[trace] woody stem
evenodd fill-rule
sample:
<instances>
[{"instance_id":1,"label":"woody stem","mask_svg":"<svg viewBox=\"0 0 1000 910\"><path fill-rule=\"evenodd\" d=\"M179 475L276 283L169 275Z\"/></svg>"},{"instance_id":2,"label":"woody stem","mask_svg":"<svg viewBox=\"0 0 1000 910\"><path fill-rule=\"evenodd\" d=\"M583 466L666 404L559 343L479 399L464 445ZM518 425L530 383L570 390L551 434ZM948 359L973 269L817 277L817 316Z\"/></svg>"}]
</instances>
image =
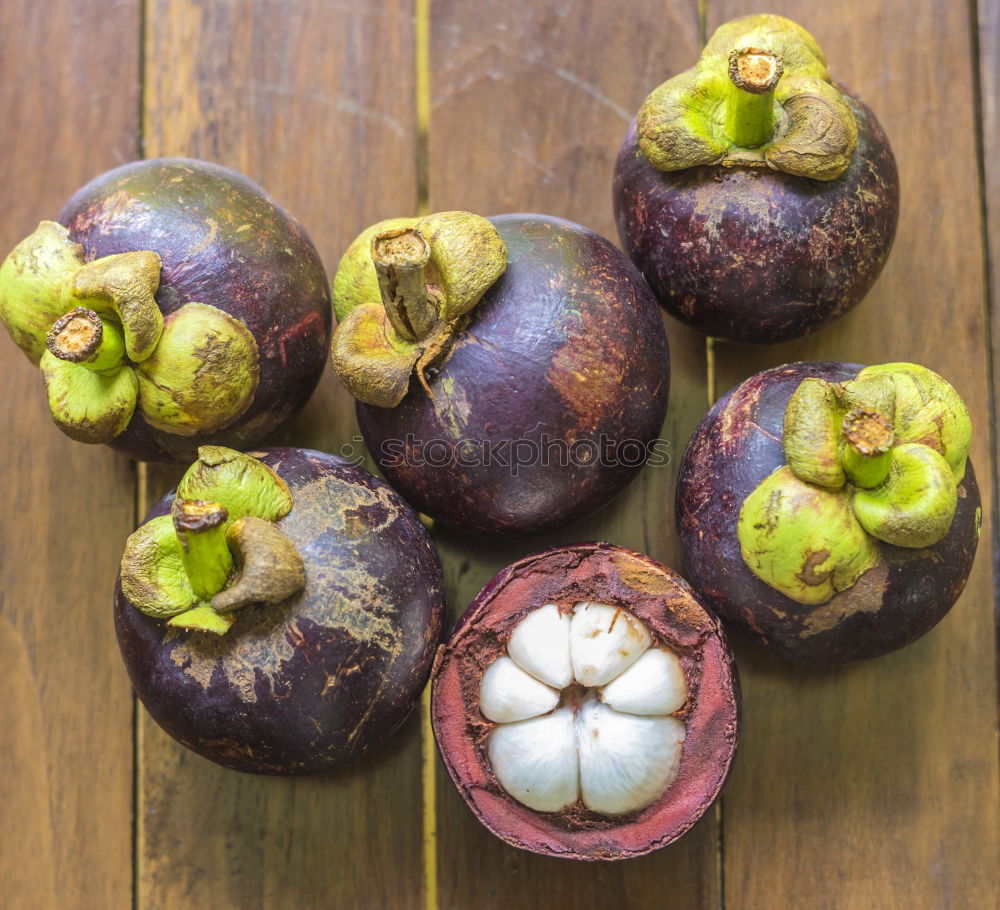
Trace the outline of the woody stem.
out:
<instances>
[{"instance_id":1,"label":"woody stem","mask_svg":"<svg viewBox=\"0 0 1000 910\"><path fill-rule=\"evenodd\" d=\"M391 325L403 340L414 342L423 339L434 329L439 312L429 296L425 276L425 270L430 259L430 247L417 229L403 228L385 232L376 236L372 243L372 258L378 278L382 301Z\"/></svg>"}]
</instances>

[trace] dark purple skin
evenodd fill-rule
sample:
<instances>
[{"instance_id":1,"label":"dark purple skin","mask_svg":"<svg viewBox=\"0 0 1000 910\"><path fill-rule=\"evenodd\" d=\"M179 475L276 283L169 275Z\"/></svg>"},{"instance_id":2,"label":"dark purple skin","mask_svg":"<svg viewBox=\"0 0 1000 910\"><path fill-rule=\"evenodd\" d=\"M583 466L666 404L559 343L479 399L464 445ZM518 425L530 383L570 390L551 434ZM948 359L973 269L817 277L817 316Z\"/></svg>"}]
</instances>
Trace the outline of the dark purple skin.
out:
<instances>
[{"instance_id":1,"label":"dark purple skin","mask_svg":"<svg viewBox=\"0 0 1000 910\"><path fill-rule=\"evenodd\" d=\"M662 305L673 315L712 337L747 343L775 343L807 335L847 312L863 298L884 266L894 238L899 212L899 183L895 160L885 133L868 107L840 86L855 114L859 139L847 172L829 183L759 167L704 166L670 173L655 170L639 151L634 120L616 160L613 190L614 210L622 245L646 278Z\"/></svg>"},{"instance_id":2,"label":"dark purple skin","mask_svg":"<svg viewBox=\"0 0 1000 910\"><path fill-rule=\"evenodd\" d=\"M230 425L214 433L185 436L164 432L148 425L137 410L126 430L110 444L138 459L154 461L193 461L201 444L217 444L243 450L261 442L297 412L311 396L325 366L332 323L332 306L325 271L316 249L298 222L251 180L225 167L191 159L157 159L130 163L99 176L76 193L59 212L58 221L68 228L71 239L83 245L86 261L128 251L153 250L163 261L156 301L165 316L191 301L212 305L243 321L253 335L260 351L260 382L250 407Z\"/></svg>"},{"instance_id":3,"label":"dark purple skin","mask_svg":"<svg viewBox=\"0 0 1000 910\"><path fill-rule=\"evenodd\" d=\"M963 589L971 569L979 537L981 502L971 460L959 488L958 508L950 531L937 545L921 549L900 548L879 542L880 562L849 589L816 607L791 600L753 575L741 557L736 526L743 501L764 478L786 462L781 442L784 411L792 392L806 376L840 382L853 378L862 367L855 364L821 362L786 365L756 374L722 398L702 421L689 443L680 467L676 515L687 578L712 609L744 636L789 659L816 664L839 664L877 657L907 645L928 632L950 609Z\"/></svg>"},{"instance_id":4,"label":"dark purple skin","mask_svg":"<svg viewBox=\"0 0 1000 910\"><path fill-rule=\"evenodd\" d=\"M448 359L438 371L428 373L433 401L414 379L405 401L393 409L358 404L358 419L367 445L391 484L419 510L445 522L479 534L501 536L539 533L567 525L605 505L637 475L664 420L669 388L669 353L661 316L651 292L633 265L609 241L576 224L547 216L517 214L491 218L507 247L507 270L473 311L471 325L457 336ZM584 456L604 439L605 455L584 463ZM547 465L532 457L531 444L549 455ZM462 440L472 440L479 454L459 447Z\"/></svg>"},{"instance_id":5,"label":"dark purple skin","mask_svg":"<svg viewBox=\"0 0 1000 910\"><path fill-rule=\"evenodd\" d=\"M135 691L153 718L173 737L196 752L228 768L253 773L300 775L331 770L381 745L406 719L426 683L440 635L445 604L441 569L430 537L412 509L385 483L340 458L308 449L274 448L253 454L276 471L292 490L294 509L276 526L297 545L306 567L307 588L282 604L244 606L232 628L223 636L168 628L164 622L140 613L116 586L115 623L120 649ZM171 492L150 513L146 520L170 512Z\"/></svg>"}]
</instances>

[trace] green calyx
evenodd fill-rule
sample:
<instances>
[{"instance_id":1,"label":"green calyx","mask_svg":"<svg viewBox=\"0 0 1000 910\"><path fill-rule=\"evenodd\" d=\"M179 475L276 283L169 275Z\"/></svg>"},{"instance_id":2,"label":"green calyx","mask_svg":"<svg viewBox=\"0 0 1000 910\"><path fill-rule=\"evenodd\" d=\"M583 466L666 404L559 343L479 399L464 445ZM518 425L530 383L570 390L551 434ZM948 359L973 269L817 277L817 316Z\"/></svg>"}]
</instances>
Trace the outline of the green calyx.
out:
<instances>
[{"instance_id":1,"label":"green calyx","mask_svg":"<svg viewBox=\"0 0 1000 910\"><path fill-rule=\"evenodd\" d=\"M853 585L863 573L878 564L878 549L874 541L865 531L853 512L850 495L846 490L829 491L803 481L786 465L768 476L744 501L739 520L739 540L744 561L755 575L795 601L812 605L824 603L837 593Z\"/></svg>"},{"instance_id":2,"label":"green calyx","mask_svg":"<svg viewBox=\"0 0 1000 910\"><path fill-rule=\"evenodd\" d=\"M827 182L842 175L850 163L857 141L857 126L847 99L832 83L824 54L810 34L792 21L776 15L752 15L726 23L713 34L695 66L662 84L647 97L637 117L640 150L654 168L671 172L701 165L760 166Z\"/></svg>"},{"instance_id":3,"label":"green calyx","mask_svg":"<svg viewBox=\"0 0 1000 910\"><path fill-rule=\"evenodd\" d=\"M338 325L332 341L332 364L339 379L353 396L364 403L395 408L407 394L414 373L429 395L425 371L441 363L449 352L455 335L465 326L470 312L506 269L506 249L496 229L487 219L465 212L447 212L419 218L397 218L375 224L357 237L342 258L332 286Z\"/></svg>"},{"instance_id":4,"label":"green calyx","mask_svg":"<svg viewBox=\"0 0 1000 910\"><path fill-rule=\"evenodd\" d=\"M302 590L306 581L303 561L294 544L274 525L292 510L292 497L286 484L269 468L252 457L223 447L207 446L199 449L199 460L190 467L179 484L170 515L155 517L138 528L127 540L121 564L121 588L126 597L141 612L180 628L224 634L235 622L237 610L254 603L280 603Z\"/></svg>"},{"instance_id":5,"label":"green calyx","mask_svg":"<svg viewBox=\"0 0 1000 910\"><path fill-rule=\"evenodd\" d=\"M148 251L125 252L85 262L82 246L72 242L64 226L46 221L12 251L0 267L0 316L15 343L42 371L54 422L72 438L89 443L109 442L126 429L136 409L155 428L181 435L215 431L229 425L249 407L258 383L259 353L254 338L244 324L215 307L190 302L165 319L155 301L162 266L158 254Z\"/></svg>"},{"instance_id":6,"label":"green calyx","mask_svg":"<svg viewBox=\"0 0 1000 910\"><path fill-rule=\"evenodd\" d=\"M760 483L742 504L737 531L744 560L757 577L795 601L818 605L849 586L878 562L877 540L899 547L920 548L936 545L950 530L957 507L958 485L964 475L972 428L969 414L957 392L938 374L915 364L896 363L864 368L855 379L839 384L809 377L801 382L790 398L784 414L783 443L787 464Z\"/></svg>"}]
</instances>

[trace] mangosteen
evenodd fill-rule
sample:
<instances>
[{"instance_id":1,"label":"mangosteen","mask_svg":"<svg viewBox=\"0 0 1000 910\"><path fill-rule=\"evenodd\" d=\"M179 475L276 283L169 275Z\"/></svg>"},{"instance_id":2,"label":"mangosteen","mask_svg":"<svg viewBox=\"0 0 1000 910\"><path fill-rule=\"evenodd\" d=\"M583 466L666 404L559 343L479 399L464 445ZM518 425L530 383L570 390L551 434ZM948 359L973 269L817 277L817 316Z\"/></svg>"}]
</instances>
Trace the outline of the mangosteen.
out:
<instances>
[{"instance_id":1,"label":"mangosteen","mask_svg":"<svg viewBox=\"0 0 1000 910\"><path fill-rule=\"evenodd\" d=\"M739 686L735 666L718 620L702 607L691 588L680 576L643 555L603 542L561 547L522 559L499 573L475 599L436 658L432 679L431 721L442 758L455 785L472 812L492 833L511 845L540 854L582 860L617 860L643 855L674 841L694 825L716 798L729 771L738 737Z\"/></svg>"},{"instance_id":2,"label":"mangosteen","mask_svg":"<svg viewBox=\"0 0 1000 910\"><path fill-rule=\"evenodd\" d=\"M465 212L448 212L419 219L403 218L382 222L363 231L344 255L334 281L334 303L339 321L332 348L334 370L358 401L357 412L363 437L384 475L419 511L453 525L488 536L538 533L564 526L602 507L628 484L652 452L666 411L669 383L669 353L662 320L653 296L637 270L610 242L577 224L541 215L507 215L488 219Z\"/></svg>"},{"instance_id":3,"label":"mangosteen","mask_svg":"<svg viewBox=\"0 0 1000 910\"><path fill-rule=\"evenodd\" d=\"M444 606L442 573L429 535L411 508L386 484L342 459L307 449L275 448L244 455L223 447L205 445L174 491L162 499L126 544L115 599L115 622L119 645L134 689L153 718L177 741L225 767L255 773L301 775L333 769L383 743L404 722L426 682L440 634Z\"/></svg>"},{"instance_id":4,"label":"mangosteen","mask_svg":"<svg viewBox=\"0 0 1000 910\"><path fill-rule=\"evenodd\" d=\"M97 177L69 199L55 222L45 221L13 250L0 268L0 317L16 343L43 374L54 423L73 439L89 443L107 443L139 459L191 461L201 444L252 447L290 418L310 398L324 367L333 317L326 275L316 249L300 225L255 183L228 168L190 159L157 159L130 163Z\"/></svg>"},{"instance_id":5,"label":"mangosteen","mask_svg":"<svg viewBox=\"0 0 1000 910\"><path fill-rule=\"evenodd\" d=\"M824 54L810 34L795 23L777 15L751 15L722 25L707 43L696 66L668 80L648 96L628 132L616 162L613 193L615 214L622 243L668 312L708 335L739 342L772 343L804 336L844 314L865 296L888 257L898 221L899 184L895 161L887 137L871 110L830 75Z\"/></svg>"},{"instance_id":6,"label":"mangosteen","mask_svg":"<svg viewBox=\"0 0 1000 910\"><path fill-rule=\"evenodd\" d=\"M810 663L836 664L881 656L922 636L946 614L962 591L973 563L981 525L980 496L968 452L972 429L968 410L955 390L938 374L917 364L893 363L876 366L823 362L786 365L754 375L722 398L702 421L688 445L681 464L677 498L677 521L687 575L709 606L743 635L787 658Z\"/></svg>"}]
</instances>

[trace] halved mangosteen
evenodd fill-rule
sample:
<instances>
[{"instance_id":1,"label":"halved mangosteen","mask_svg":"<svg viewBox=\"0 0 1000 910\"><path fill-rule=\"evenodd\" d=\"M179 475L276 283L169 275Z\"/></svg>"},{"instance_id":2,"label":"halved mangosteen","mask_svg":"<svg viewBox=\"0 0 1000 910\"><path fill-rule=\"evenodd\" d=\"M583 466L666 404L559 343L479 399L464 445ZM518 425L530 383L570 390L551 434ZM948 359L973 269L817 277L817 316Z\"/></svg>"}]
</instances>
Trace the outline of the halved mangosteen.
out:
<instances>
[{"instance_id":1,"label":"halved mangosteen","mask_svg":"<svg viewBox=\"0 0 1000 910\"><path fill-rule=\"evenodd\" d=\"M735 667L718 620L704 609L681 576L643 555L605 543L586 543L550 550L518 561L498 574L474 600L439 653L433 671L432 722L439 749L450 776L472 812L491 832L511 845L540 854L582 860L617 860L642 855L672 842L692 827L715 800L727 776L737 743L739 690Z\"/></svg>"}]
</instances>

